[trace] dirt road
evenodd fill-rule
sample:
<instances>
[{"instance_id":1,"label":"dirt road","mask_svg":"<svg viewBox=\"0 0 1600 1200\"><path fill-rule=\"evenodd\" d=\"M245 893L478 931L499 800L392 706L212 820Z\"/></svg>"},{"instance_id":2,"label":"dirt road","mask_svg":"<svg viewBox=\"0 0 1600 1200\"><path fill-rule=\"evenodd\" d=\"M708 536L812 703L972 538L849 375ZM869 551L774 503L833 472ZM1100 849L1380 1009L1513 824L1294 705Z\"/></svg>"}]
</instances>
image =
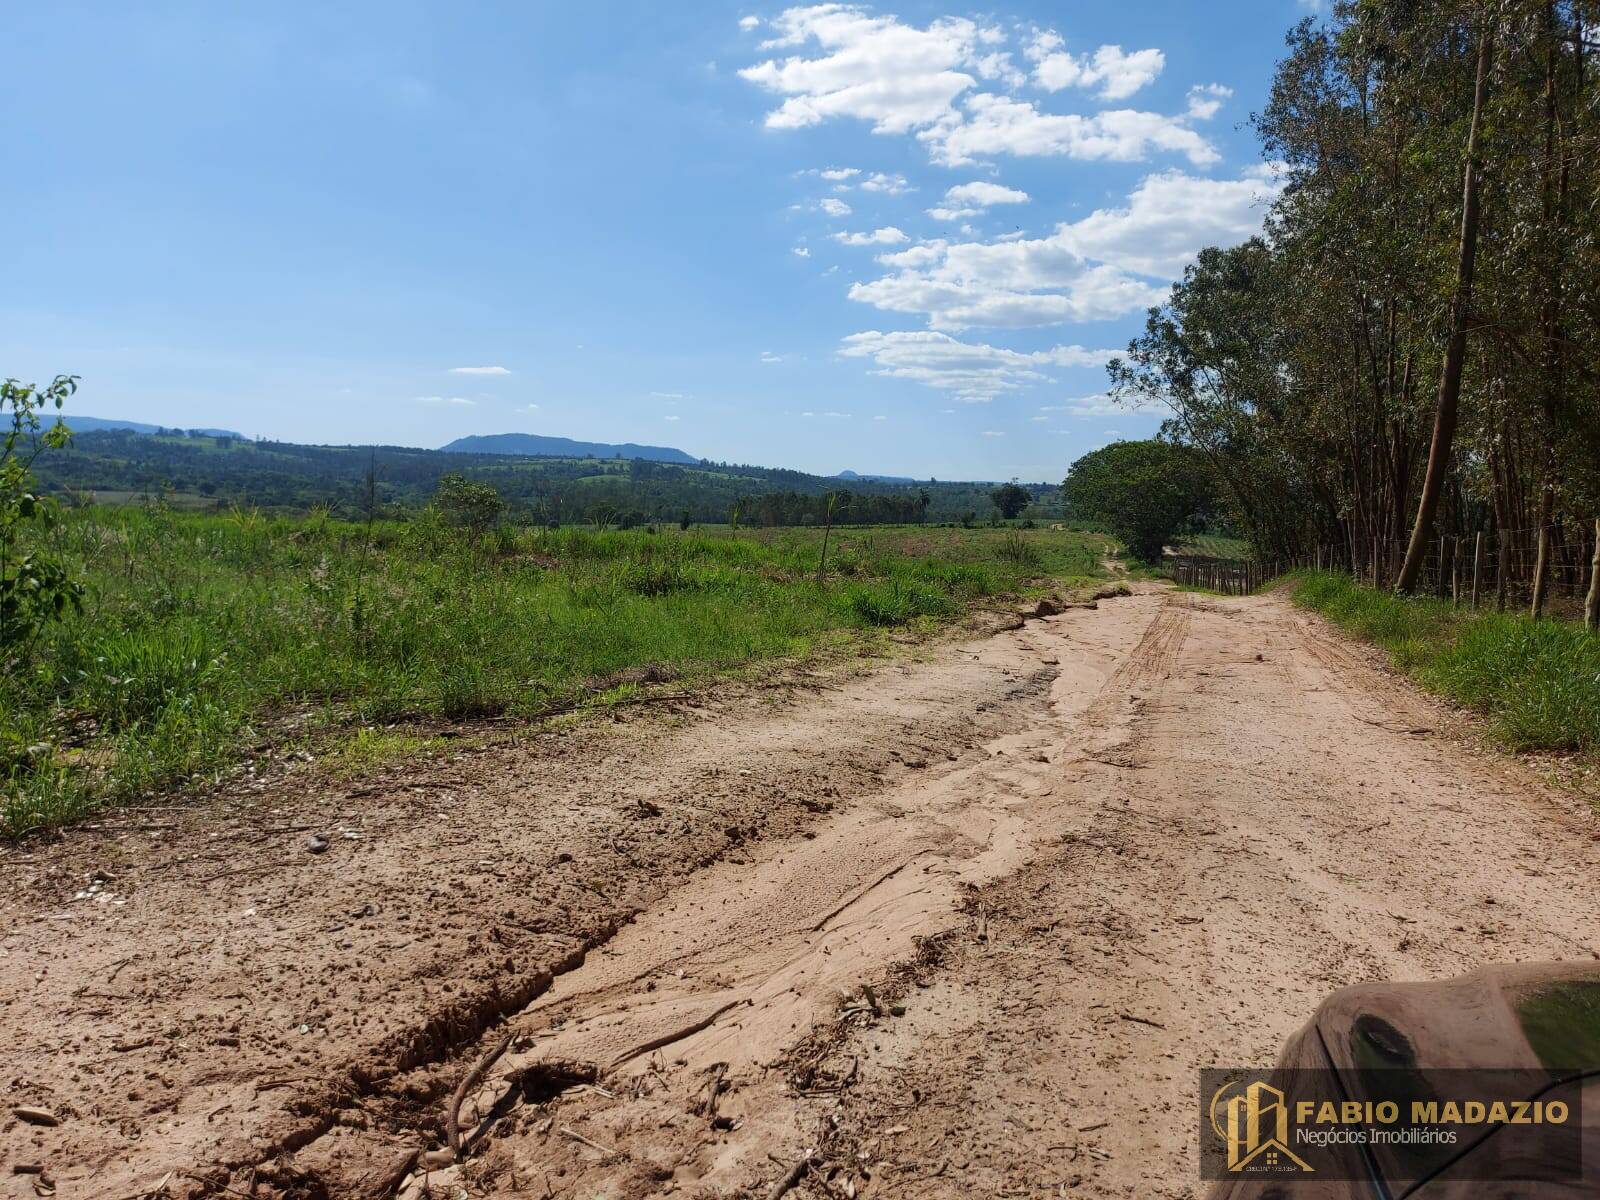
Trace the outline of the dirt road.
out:
<instances>
[{"instance_id":1,"label":"dirt road","mask_svg":"<svg viewBox=\"0 0 1600 1200\"><path fill-rule=\"evenodd\" d=\"M793 1194L887 1196L1194 1196L1197 1069L1267 1060L1329 989L1367 979L1444 977L1490 961L1594 958L1600 946L1594 817L1442 729L1448 717L1276 596L1223 601L1150 588L856 676L815 679L807 691L740 689L673 713L400 767L355 789L333 789L313 771L242 788L202 810L120 815L50 846L8 851L0 911L0 1064L12 1101L50 1110L59 1125L6 1124L0 1196L34 1196L41 1166L61 1197L446 1195L606 1197L763 1195L810 1151L819 1161ZM441 1153L458 1100L462 1161Z\"/></svg>"}]
</instances>

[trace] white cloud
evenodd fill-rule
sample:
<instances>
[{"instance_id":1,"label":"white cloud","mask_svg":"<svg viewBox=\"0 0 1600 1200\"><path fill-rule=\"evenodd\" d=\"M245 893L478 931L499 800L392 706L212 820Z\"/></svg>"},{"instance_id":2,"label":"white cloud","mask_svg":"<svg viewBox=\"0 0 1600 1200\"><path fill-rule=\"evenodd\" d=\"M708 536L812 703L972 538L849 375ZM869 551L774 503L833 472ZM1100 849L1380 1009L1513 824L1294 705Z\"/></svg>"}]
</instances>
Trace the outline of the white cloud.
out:
<instances>
[{"instance_id":1,"label":"white cloud","mask_svg":"<svg viewBox=\"0 0 1600 1200\"><path fill-rule=\"evenodd\" d=\"M1089 116L1078 114L1057 115L1041 112L1030 102L980 92L969 98L962 123L920 133L936 162L951 166L965 165L985 156L1004 154L1022 157L1060 156L1083 160L1142 161L1153 149L1183 154L1196 166L1217 162L1220 156L1210 142L1186 124L1188 115L1173 117L1130 109L1105 110Z\"/></svg>"},{"instance_id":2,"label":"white cloud","mask_svg":"<svg viewBox=\"0 0 1600 1200\"><path fill-rule=\"evenodd\" d=\"M934 242L880 259L896 273L850 287L849 298L889 311L922 314L933 329L957 330L971 326L1031 327L1115 317L1159 302L1161 291L1113 266L1093 264L1056 237L959 243Z\"/></svg>"},{"instance_id":3,"label":"white cloud","mask_svg":"<svg viewBox=\"0 0 1600 1200\"><path fill-rule=\"evenodd\" d=\"M1099 210L1076 222L1059 224L1051 235L1035 238L1008 236L987 241L932 240L877 258L890 274L851 286L849 297L887 311L920 314L932 329L955 330L973 326L1029 327L1112 318L1161 302L1165 291L1142 276L1175 279L1203 245L1233 245L1260 231L1264 206L1281 187L1272 168L1261 166L1234 180L1197 177L1175 170L1148 176L1133 190L1125 207Z\"/></svg>"},{"instance_id":4,"label":"white cloud","mask_svg":"<svg viewBox=\"0 0 1600 1200\"><path fill-rule=\"evenodd\" d=\"M905 176L898 173L892 175L881 172L874 172L861 181L858 186L862 191L892 195L899 195L915 189L910 186Z\"/></svg>"},{"instance_id":5,"label":"white cloud","mask_svg":"<svg viewBox=\"0 0 1600 1200\"><path fill-rule=\"evenodd\" d=\"M843 244L854 246L879 245L893 245L903 243L909 240L908 236L898 228L890 226L879 228L871 232L837 233L830 236Z\"/></svg>"},{"instance_id":6,"label":"white cloud","mask_svg":"<svg viewBox=\"0 0 1600 1200\"><path fill-rule=\"evenodd\" d=\"M741 17L738 23L740 30L749 31L756 29L761 22L759 17L752 15Z\"/></svg>"},{"instance_id":7,"label":"white cloud","mask_svg":"<svg viewBox=\"0 0 1600 1200\"><path fill-rule=\"evenodd\" d=\"M1025 55L1035 63L1033 77L1036 85L1052 93L1070 87L1087 89L1098 88L1098 97L1107 100L1125 99L1155 79L1164 67L1164 54L1158 49L1146 49L1127 53L1119 45L1102 45L1090 56L1075 56L1065 50L1063 39L1051 30L1037 33L1025 49Z\"/></svg>"},{"instance_id":8,"label":"white cloud","mask_svg":"<svg viewBox=\"0 0 1600 1200\"><path fill-rule=\"evenodd\" d=\"M1260 231L1265 207L1282 188L1270 167L1250 169L1240 179L1209 179L1172 171L1148 176L1131 192L1126 207L1097 210L1079 221L1060 226L1053 240L1081 255L1128 271L1165 278L1176 278L1199 249L1207 245L1234 246Z\"/></svg>"},{"instance_id":9,"label":"white cloud","mask_svg":"<svg viewBox=\"0 0 1600 1200\"><path fill-rule=\"evenodd\" d=\"M680 416L677 414L665 414L662 419L669 422L675 422L680 420Z\"/></svg>"},{"instance_id":10,"label":"white cloud","mask_svg":"<svg viewBox=\"0 0 1600 1200\"><path fill-rule=\"evenodd\" d=\"M888 419L886 415L876 415L872 418L874 422L886 422Z\"/></svg>"},{"instance_id":11,"label":"white cloud","mask_svg":"<svg viewBox=\"0 0 1600 1200\"><path fill-rule=\"evenodd\" d=\"M1208 120L1214 117L1221 107L1222 102L1233 95L1233 90L1225 85L1213 84L1191 86L1187 94L1187 110L1190 118L1198 120Z\"/></svg>"},{"instance_id":12,"label":"white cloud","mask_svg":"<svg viewBox=\"0 0 1600 1200\"><path fill-rule=\"evenodd\" d=\"M763 351L760 356L760 362L768 364L776 364L786 361L786 356L769 351Z\"/></svg>"},{"instance_id":13,"label":"white cloud","mask_svg":"<svg viewBox=\"0 0 1600 1200\"><path fill-rule=\"evenodd\" d=\"M851 207L846 203L835 198L830 197L822 200L819 206L824 213L832 217L841 217L849 215L852 211Z\"/></svg>"},{"instance_id":14,"label":"white cloud","mask_svg":"<svg viewBox=\"0 0 1600 1200\"><path fill-rule=\"evenodd\" d=\"M807 247L801 246L792 247L792 253L799 257L806 258L810 257L810 251Z\"/></svg>"},{"instance_id":15,"label":"white cloud","mask_svg":"<svg viewBox=\"0 0 1600 1200\"><path fill-rule=\"evenodd\" d=\"M672 392L653 391L649 393L652 397L674 400L680 400L686 397L684 393Z\"/></svg>"},{"instance_id":16,"label":"white cloud","mask_svg":"<svg viewBox=\"0 0 1600 1200\"><path fill-rule=\"evenodd\" d=\"M449 368L449 373L456 374L478 376L507 376L513 374L510 370L502 366L465 366Z\"/></svg>"},{"instance_id":17,"label":"white cloud","mask_svg":"<svg viewBox=\"0 0 1600 1200\"><path fill-rule=\"evenodd\" d=\"M799 173L803 175L813 175L832 183L836 192L844 192L856 188L866 192L896 195L915 190L903 174L879 172L863 173L862 169L833 167L822 169L812 169Z\"/></svg>"},{"instance_id":18,"label":"white cloud","mask_svg":"<svg viewBox=\"0 0 1600 1200\"><path fill-rule=\"evenodd\" d=\"M986 438L1002 438L1007 435L1002 431L986 430L982 432L982 436Z\"/></svg>"},{"instance_id":19,"label":"white cloud","mask_svg":"<svg viewBox=\"0 0 1600 1200\"><path fill-rule=\"evenodd\" d=\"M1026 192L985 181L976 181L951 187L945 193L944 201L954 204L964 204L980 207L1007 204L1027 203L1030 198Z\"/></svg>"},{"instance_id":20,"label":"white cloud","mask_svg":"<svg viewBox=\"0 0 1600 1200\"><path fill-rule=\"evenodd\" d=\"M840 354L844 357L872 359L876 375L909 380L950 392L971 403L986 402L1001 394L1050 380L1045 371L1051 367L1101 367L1117 353L1111 350L1093 350L1074 345L1033 352L1022 352L979 343L962 342L946 334L929 331L891 332L869 331L844 337Z\"/></svg>"},{"instance_id":21,"label":"white cloud","mask_svg":"<svg viewBox=\"0 0 1600 1200\"><path fill-rule=\"evenodd\" d=\"M853 5L827 3L787 9L771 22L779 35L763 44L762 49L798 47L813 40L823 53L812 60L799 55L769 60L741 71L741 77L787 98L765 118L771 128L797 128L814 125L834 116L849 116L871 121L879 133L904 133L949 119L954 99L976 83L975 77L959 69L973 60L978 41L978 28L971 20L950 18L933 21L925 30L906 25L893 16L873 16Z\"/></svg>"},{"instance_id":22,"label":"white cloud","mask_svg":"<svg viewBox=\"0 0 1600 1200\"><path fill-rule=\"evenodd\" d=\"M433 405L474 406L476 402L468 398L457 396L425 396L415 398L418 404Z\"/></svg>"},{"instance_id":23,"label":"white cloud","mask_svg":"<svg viewBox=\"0 0 1600 1200\"><path fill-rule=\"evenodd\" d=\"M952 221L979 215L986 207L1002 204L1026 203L1031 199L1026 192L985 181L976 181L971 183L951 187L945 192L944 205L928 209L927 214L937 220Z\"/></svg>"},{"instance_id":24,"label":"white cloud","mask_svg":"<svg viewBox=\"0 0 1600 1200\"><path fill-rule=\"evenodd\" d=\"M962 165L984 155L1013 154L1136 161L1156 149L1182 153L1198 166L1217 160L1216 150L1187 124L1192 114L1171 116L1130 110L1060 115L1040 112L1033 104L979 88L982 80L1009 91L1022 85L1022 74L996 46L1006 40L1005 31L962 18L940 18L922 29L848 3L828 3L789 8L771 23L779 35L762 44L762 50L807 48L742 69L742 78L784 98L765 118L770 129L809 127L837 117L868 121L876 134L918 136L936 163ZM1098 88L1101 99L1126 98L1160 73L1165 60L1158 49L1127 52L1105 45L1087 59L1067 55L1057 34L1040 34L1024 49L1046 83Z\"/></svg>"}]
</instances>

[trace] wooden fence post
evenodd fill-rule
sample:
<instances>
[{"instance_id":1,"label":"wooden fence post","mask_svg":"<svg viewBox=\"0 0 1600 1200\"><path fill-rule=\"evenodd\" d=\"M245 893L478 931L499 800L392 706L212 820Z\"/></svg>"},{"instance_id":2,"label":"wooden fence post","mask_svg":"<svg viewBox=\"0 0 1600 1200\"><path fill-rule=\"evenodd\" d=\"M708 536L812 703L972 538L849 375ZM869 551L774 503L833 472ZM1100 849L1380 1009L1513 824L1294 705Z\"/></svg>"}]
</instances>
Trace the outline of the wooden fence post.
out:
<instances>
[{"instance_id":1,"label":"wooden fence post","mask_svg":"<svg viewBox=\"0 0 1600 1200\"><path fill-rule=\"evenodd\" d=\"M1600 516L1594 521L1595 545L1591 566L1590 582L1585 605L1585 625L1591 631L1600 631Z\"/></svg>"},{"instance_id":2,"label":"wooden fence post","mask_svg":"<svg viewBox=\"0 0 1600 1200\"><path fill-rule=\"evenodd\" d=\"M1503 612L1507 609L1508 589L1507 577L1509 566L1509 552L1504 529L1497 528L1496 535L1497 564L1496 571L1496 603L1497 611Z\"/></svg>"},{"instance_id":3,"label":"wooden fence post","mask_svg":"<svg viewBox=\"0 0 1600 1200\"><path fill-rule=\"evenodd\" d=\"M1534 576L1532 598L1530 604L1530 616L1536 619L1542 616L1545 603L1546 582L1549 565L1550 533L1548 525L1542 525L1538 532L1537 553Z\"/></svg>"},{"instance_id":4,"label":"wooden fence post","mask_svg":"<svg viewBox=\"0 0 1600 1200\"><path fill-rule=\"evenodd\" d=\"M1483 533L1481 529L1475 535L1473 559L1473 569L1471 591L1471 606L1473 610L1477 610L1479 606L1481 579Z\"/></svg>"},{"instance_id":5,"label":"wooden fence post","mask_svg":"<svg viewBox=\"0 0 1600 1200\"><path fill-rule=\"evenodd\" d=\"M1438 564L1438 570L1436 584L1436 593L1438 598L1442 600L1445 596L1446 590L1446 580L1445 563L1446 537L1442 534L1439 539Z\"/></svg>"}]
</instances>

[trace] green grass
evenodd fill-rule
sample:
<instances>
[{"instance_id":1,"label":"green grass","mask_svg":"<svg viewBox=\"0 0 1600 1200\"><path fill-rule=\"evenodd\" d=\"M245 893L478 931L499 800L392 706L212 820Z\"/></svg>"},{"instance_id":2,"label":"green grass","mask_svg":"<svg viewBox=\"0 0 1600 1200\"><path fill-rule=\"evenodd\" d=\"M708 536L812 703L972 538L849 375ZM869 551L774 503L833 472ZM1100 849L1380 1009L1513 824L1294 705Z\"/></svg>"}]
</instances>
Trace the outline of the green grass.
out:
<instances>
[{"instance_id":1,"label":"green grass","mask_svg":"<svg viewBox=\"0 0 1600 1200\"><path fill-rule=\"evenodd\" d=\"M1355 585L1346 575L1331 573L1296 574L1295 603L1324 614L1347 631L1383 647L1402 671L1458 704L1486 716L1497 737L1512 749L1600 753L1600 637L1572 623L1491 612L1471 612L1434 599L1407 599Z\"/></svg>"},{"instance_id":2,"label":"green grass","mask_svg":"<svg viewBox=\"0 0 1600 1200\"><path fill-rule=\"evenodd\" d=\"M414 749L399 735L358 732L415 718L528 717L605 696L618 672L659 663L690 679L751 663L852 645L867 651L888 627L931 629L985 599L1100 575L1096 538L1069 531L898 527L834 530L825 583L816 580L820 530L598 532L582 529L503 529L475 541L427 515L375 525L369 545L361 526L318 515L298 519L180 512L136 506L70 511L51 534L56 549L90 586L84 612L53 627L27 658L0 671L0 834L11 836L68 822L98 807L169 789L210 785L238 765L244 746L334 732L342 772Z\"/></svg>"},{"instance_id":3,"label":"green grass","mask_svg":"<svg viewBox=\"0 0 1600 1200\"><path fill-rule=\"evenodd\" d=\"M1209 558L1243 559L1252 557L1250 545L1246 539L1213 534L1194 534L1182 536L1174 541L1172 548L1177 554Z\"/></svg>"}]
</instances>

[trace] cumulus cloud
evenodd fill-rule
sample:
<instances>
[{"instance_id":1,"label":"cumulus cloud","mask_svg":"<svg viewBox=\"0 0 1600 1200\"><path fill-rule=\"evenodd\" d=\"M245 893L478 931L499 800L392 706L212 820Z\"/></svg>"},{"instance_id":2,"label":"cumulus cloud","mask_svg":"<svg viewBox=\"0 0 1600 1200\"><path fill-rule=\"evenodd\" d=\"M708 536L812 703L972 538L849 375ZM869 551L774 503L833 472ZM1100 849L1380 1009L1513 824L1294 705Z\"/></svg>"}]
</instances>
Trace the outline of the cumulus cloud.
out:
<instances>
[{"instance_id":1,"label":"cumulus cloud","mask_svg":"<svg viewBox=\"0 0 1600 1200\"><path fill-rule=\"evenodd\" d=\"M1007 236L987 241L932 240L877 257L889 274L851 286L849 297L883 310L922 315L931 328L954 331L973 326L1031 327L1116 317L1160 302L1165 290L1144 276L1165 281L1177 277L1203 245L1233 245L1260 231L1264 207L1281 187L1271 167L1248 170L1238 179L1207 179L1175 170L1147 176L1129 196L1126 206L1099 210L1076 222L1059 224L1050 235L1035 238Z\"/></svg>"},{"instance_id":2,"label":"cumulus cloud","mask_svg":"<svg viewBox=\"0 0 1600 1200\"><path fill-rule=\"evenodd\" d=\"M1162 292L1117 268L1090 262L1055 237L986 242L931 242L902 254L884 256L880 261L895 273L850 287L849 298L884 310L923 315L933 329L958 330L971 326L1036 327L1066 322L1112 318L1158 302Z\"/></svg>"},{"instance_id":3,"label":"cumulus cloud","mask_svg":"<svg viewBox=\"0 0 1600 1200\"><path fill-rule=\"evenodd\" d=\"M1214 117L1221 107L1222 102L1234 95L1232 89L1227 86L1213 83L1191 87L1187 95L1187 110L1190 117L1197 120L1208 120Z\"/></svg>"},{"instance_id":4,"label":"cumulus cloud","mask_svg":"<svg viewBox=\"0 0 1600 1200\"><path fill-rule=\"evenodd\" d=\"M509 369L502 366L492 366L465 366L449 368L449 372L455 374L477 376L507 376L513 373Z\"/></svg>"},{"instance_id":5,"label":"cumulus cloud","mask_svg":"<svg viewBox=\"0 0 1600 1200\"><path fill-rule=\"evenodd\" d=\"M771 22L778 35L761 45L764 50L798 47L814 41L822 53L814 59L798 55L769 60L739 72L745 79L787 97L765 120L770 128L798 128L818 124L832 116L849 116L871 121L879 133L903 133L947 119L954 99L976 83L974 76L960 69L973 58L979 32L974 21L954 18L938 19L923 30L904 24L893 16L873 16L853 5L831 3L787 9Z\"/></svg>"},{"instance_id":6,"label":"cumulus cloud","mask_svg":"<svg viewBox=\"0 0 1600 1200\"><path fill-rule=\"evenodd\" d=\"M1137 160L1158 149L1182 154L1201 166L1218 158L1207 140L1187 125L1197 113L1166 115L1128 110L1058 116L1008 95L1026 81L1007 53L996 48L1008 37L1003 30L964 18L942 17L921 28L852 4L826 3L789 8L771 23L777 33L761 49L795 51L740 70L742 78L784 99L766 115L766 124L773 129L803 128L836 118L862 119L878 134L914 135L925 143L934 162L961 166L987 154L1056 155L1087 159ZM1165 63L1160 50L1125 51L1109 45L1082 59L1067 54L1057 34L1039 34L1024 48L1042 84L1095 88L1100 99L1124 99L1157 76Z\"/></svg>"},{"instance_id":7,"label":"cumulus cloud","mask_svg":"<svg viewBox=\"0 0 1600 1200\"><path fill-rule=\"evenodd\" d=\"M959 220L980 214L987 207L1000 204L1026 203L1031 198L1025 192L984 181L976 181L971 183L951 187L945 193L943 205L928 209L927 214L938 220Z\"/></svg>"},{"instance_id":8,"label":"cumulus cloud","mask_svg":"<svg viewBox=\"0 0 1600 1200\"><path fill-rule=\"evenodd\" d=\"M1265 207L1282 188L1271 167L1250 169L1239 179L1208 179L1173 170L1146 177L1132 192L1125 207L1098 210L1079 221L1061 226L1053 240L1082 256L1141 274L1175 279L1203 245L1235 245L1260 231Z\"/></svg>"},{"instance_id":9,"label":"cumulus cloud","mask_svg":"<svg viewBox=\"0 0 1600 1200\"><path fill-rule=\"evenodd\" d=\"M844 357L869 359L874 363L873 374L912 381L950 392L969 403L985 403L998 395L1048 381L1048 367L1101 367L1117 353L1111 350L1094 350L1073 344L1030 353L978 343L963 342L943 333L928 331L894 332L869 331L844 337L840 354Z\"/></svg>"},{"instance_id":10,"label":"cumulus cloud","mask_svg":"<svg viewBox=\"0 0 1600 1200\"><path fill-rule=\"evenodd\" d=\"M836 233L830 236L843 244L854 246L879 245L891 245L903 243L909 240L908 236L898 228L890 226L879 228L870 232Z\"/></svg>"},{"instance_id":11,"label":"cumulus cloud","mask_svg":"<svg viewBox=\"0 0 1600 1200\"><path fill-rule=\"evenodd\" d=\"M830 168L819 171L821 178L835 182L848 180L861 173L858 168Z\"/></svg>"},{"instance_id":12,"label":"cumulus cloud","mask_svg":"<svg viewBox=\"0 0 1600 1200\"><path fill-rule=\"evenodd\" d=\"M841 217L849 215L852 211L851 207L845 202L829 196L820 202L819 206L824 213L832 217Z\"/></svg>"},{"instance_id":13,"label":"cumulus cloud","mask_svg":"<svg viewBox=\"0 0 1600 1200\"><path fill-rule=\"evenodd\" d=\"M741 17L738 23L740 30L749 31L753 30L759 26L761 22L759 17L752 15Z\"/></svg>"},{"instance_id":14,"label":"cumulus cloud","mask_svg":"<svg viewBox=\"0 0 1600 1200\"><path fill-rule=\"evenodd\" d=\"M792 253L799 257L805 258L810 257L810 252L809 248L802 246L797 246L792 249Z\"/></svg>"},{"instance_id":15,"label":"cumulus cloud","mask_svg":"<svg viewBox=\"0 0 1600 1200\"><path fill-rule=\"evenodd\" d=\"M1105 110L1091 115L1042 113L1031 102L981 92L969 98L962 123L918 135L928 143L935 161L952 166L968 165L982 157L1003 154L1021 157L1067 157L1082 160L1141 161L1154 149L1182 154L1197 166L1217 162L1220 156L1209 141L1185 122L1190 119L1128 109Z\"/></svg>"},{"instance_id":16,"label":"cumulus cloud","mask_svg":"<svg viewBox=\"0 0 1600 1200\"><path fill-rule=\"evenodd\" d=\"M986 207L995 205L1025 203L1030 199L1026 192L985 181L975 181L949 188L944 197L947 203L970 205L976 207Z\"/></svg>"},{"instance_id":17,"label":"cumulus cloud","mask_svg":"<svg viewBox=\"0 0 1600 1200\"><path fill-rule=\"evenodd\" d=\"M915 189L911 187L903 174L888 174L881 172L874 172L862 180L858 185L861 191L891 195L898 195Z\"/></svg>"},{"instance_id":18,"label":"cumulus cloud","mask_svg":"<svg viewBox=\"0 0 1600 1200\"><path fill-rule=\"evenodd\" d=\"M1063 39L1053 31L1040 31L1025 48L1025 56L1034 63L1033 80L1040 87L1053 93L1070 87L1097 89L1099 98L1107 100L1125 99L1153 81L1164 68L1164 54L1158 49L1146 49L1127 53L1119 45L1102 45L1092 55L1076 56L1066 51Z\"/></svg>"}]
</instances>

